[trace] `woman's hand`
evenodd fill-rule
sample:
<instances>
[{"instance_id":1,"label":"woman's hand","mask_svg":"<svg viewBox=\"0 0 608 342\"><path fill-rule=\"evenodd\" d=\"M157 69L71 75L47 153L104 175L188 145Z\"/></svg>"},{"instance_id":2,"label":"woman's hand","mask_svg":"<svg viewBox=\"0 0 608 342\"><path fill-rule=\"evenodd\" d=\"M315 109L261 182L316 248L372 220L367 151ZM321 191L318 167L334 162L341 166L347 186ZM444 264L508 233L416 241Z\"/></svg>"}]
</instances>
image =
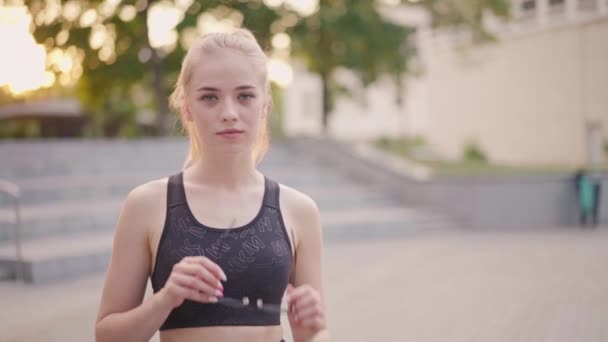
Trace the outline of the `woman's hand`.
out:
<instances>
[{"instance_id":1,"label":"woman's hand","mask_svg":"<svg viewBox=\"0 0 608 342\"><path fill-rule=\"evenodd\" d=\"M320 293L314 288L306 284L296 287L289 284L287 290L287 301L289 310L288 315L291 324L300 327L305 328L313 335L326 328L325 316L325 312Z\"/></svg>"},{"instance_id":2,"label":"woman's hand","mask_svg":"<svg viewBox=\"0 0 608 342\"><path fill-rule=\"evenodd\" d=\"M221 281L226 281L226 275L219 266L206 257L197 256L195 257L184 257L179 263L175 264L167 281L160 293L170 304L174 308L179 306L187 299L193 301L204 303L217 303L218 297L223 297L223 286Z\"/></svg>"}]
</instances>

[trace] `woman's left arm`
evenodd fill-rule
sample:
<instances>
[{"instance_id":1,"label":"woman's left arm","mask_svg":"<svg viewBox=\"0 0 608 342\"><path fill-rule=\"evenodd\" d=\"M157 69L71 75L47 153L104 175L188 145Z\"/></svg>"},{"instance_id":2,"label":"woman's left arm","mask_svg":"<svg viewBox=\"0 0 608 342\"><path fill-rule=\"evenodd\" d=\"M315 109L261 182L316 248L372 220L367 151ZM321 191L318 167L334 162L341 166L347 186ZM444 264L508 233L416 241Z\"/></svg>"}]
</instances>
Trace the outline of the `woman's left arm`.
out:
<instances>
[{"instance_id":1,"label":"woman's left arm","mask_svg":"<svg viewBox=\"0 0 608 342\"><path fill-rule=\"evenodd\" d=\"M289 310L288 316L293 336L295 342L322 341L329 341L326 319L322 275L322 265L323 243L319 209L315 202L307 196L301 194L291 203L292 211L292 226L296 248L295 252L296 256L295 268L292 281L287 290L287 299Z\"/></svg>"}]
</instances>

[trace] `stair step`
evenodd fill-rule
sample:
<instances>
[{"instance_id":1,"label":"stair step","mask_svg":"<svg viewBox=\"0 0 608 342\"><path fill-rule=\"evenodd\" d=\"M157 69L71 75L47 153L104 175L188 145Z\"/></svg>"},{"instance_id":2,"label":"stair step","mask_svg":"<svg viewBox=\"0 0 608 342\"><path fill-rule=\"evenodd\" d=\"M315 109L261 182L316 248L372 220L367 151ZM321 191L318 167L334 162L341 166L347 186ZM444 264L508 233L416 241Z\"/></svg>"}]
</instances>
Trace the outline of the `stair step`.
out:
<instances>
[{"instance_id":1,"label":"stair step","mask_svg":"<svg viewBox=\"0 0 608 342\"><path fill-rule=\"evenodd\" d=\"M0 281L9 280L14 278L14 275L12 269L9 265L0 265Z\"/></svg>"},{"instance_id":2,"label":"stair step","mask_svg":"<svg viewBox=\"0 0 608 342\"><path fill-rule=\"evenodd\" d=\"M88 232L101 231L113 226L116 223L124 198L100 198L89 200L67 200L44 204L32 205L23 208L21 213L22 231L22 239L27 240L45 238L65 234L78 234ZM398 205L395 201L379 193L360 186L352 189L347 185L339 185L335 186L308 186L301 189L315 199L323 213L362 207L371 209L389 208ZM15 215L9 208L0 209L0 242L13 240L14 234L14 227L9 222Z\"/></svg>"},{"instance_id":3,"label":"stair step","mask_svg":"<svg viewBox=\"0 0 608 342\"><path fill-rule=\"evenodd\" d=\"M16 273L17 266L20 264L24 280L29 283L40 283L66 279L79 276L83 274L102 271L106 268L110 256L113 233L112 229L107 231L56 237L23 242L22 249L23 260L18 264L14 245L9 243L0 245L0 265L8 266Z\"/></svg>"},{"instance_id":4,"label":"stair step","mask_svg":"<svg viewBox=\"0 0 608 342\"><path fill-rule=\"evenodd\" d=\"M105 270L111 254L112 239L114 230L109 229L99 232L83 233L23 241L23 261L20 263L24 280L29 283L42 283L68 279L80 276L88 273L101 272ZM379 238L396 238L423 231L446 229L455 227L449 221L428 215L424 215L412 210L389 208L382 210L341 210L337 212L329 211L324 222L324 239L326 243L330 243ZM15 246L8 242L0 245L0 279L15 278L17 264L15 254ZM347 212L360 214L353 216L351 220L345 219Z\"/></svg>"}]
</instances>

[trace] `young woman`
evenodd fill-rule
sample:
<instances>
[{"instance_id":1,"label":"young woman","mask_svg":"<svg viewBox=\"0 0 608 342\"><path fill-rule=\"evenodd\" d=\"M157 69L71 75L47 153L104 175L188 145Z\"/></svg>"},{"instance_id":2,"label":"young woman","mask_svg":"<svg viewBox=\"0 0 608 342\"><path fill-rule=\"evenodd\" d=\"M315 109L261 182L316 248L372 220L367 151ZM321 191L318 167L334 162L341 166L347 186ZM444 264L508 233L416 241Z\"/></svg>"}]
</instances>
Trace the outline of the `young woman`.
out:
<instances>
[{"instance_id":1,"label":"young woman","mask_svg":"<svg viewBox=\"0 0 608 342\"><path fill-rule=\"evenodd\" d=\"M159 329L161 342L246 341L281 342L283 333L280 323L280 306L285 290L287 295L288 318L295 341L328 341L324 310L321 268L322 238L318 207L308 196L267 178L256 169L268 145L266 121L271 101L265 55L252 34L244 29L231 33L216 33L205 35L190 48L184 60L170 104L179 114L191 142L188 167L178 174L137 187L128 194L116 227L112 255L105 281L96 327L96 341L148 341ZM151 279L154 295L143 300L148 277Z\"/></svg>"}]
</instances>

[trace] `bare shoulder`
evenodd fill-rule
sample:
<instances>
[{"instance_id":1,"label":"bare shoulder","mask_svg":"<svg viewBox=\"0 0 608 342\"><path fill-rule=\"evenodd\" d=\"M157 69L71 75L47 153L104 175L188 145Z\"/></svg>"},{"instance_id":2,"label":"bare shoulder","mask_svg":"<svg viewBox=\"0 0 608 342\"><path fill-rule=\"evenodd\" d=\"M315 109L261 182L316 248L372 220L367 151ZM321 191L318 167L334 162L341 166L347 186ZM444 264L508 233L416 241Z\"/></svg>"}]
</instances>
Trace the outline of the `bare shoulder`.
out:
<instances>
[{"instance_id":1,"label":"bare shoulder","mask_svg":"<svg viewBox=\"0 0 608 342\"><path fill-rule=\"evenodd\" d=\"M137 186L130 191L128 197L137 202L143 204L147 203L146 200L150 201L152 199L158 199L158 197L166 197L167 185L168 178L164 178L150 181L146 183Z\"/></svg>"},{"instance_id":2,"label":"bare shoulder","mask_svg":"<svg viewBox=\"0 0 608 342\"><path fill-rule=\"evenodd\" d=\"M321 234L320 212L317 203L309 196L302 192L282 184L280 184L280 204L281 210L286 227L292 233L296 247L303 241L312 239L316 240Z\"/></svg>"},{"instance_id":3,"label":"bare shoulder","mask_svg":"<svg viewBox=\"0 0 608 342\"><path fill-rule=\"evenodd\" d=\"M152 225L156 225L160 221L164 221L164 216L167 194L167 178L163 178L148 182L135 187L128 193L123 206L123 214L135 218L148 228Z\"/></svg>"},{"instance_id":4,"label":"bare shoulder","mask_svg":"<svg viewBox=\"0 0 608 342\"><path fill-rule=\"evenodd\" d=\"M282 211L288 211L293 214L300 216L319 215L319 209L315 201L311 197L304 193L293 188L287 186L283 184L280 184L280 203Z\"/></svg>"},{"instance_id":5,"label":"bare shoulder","mask_svg":"<svg viewBox=\"0 0 608 342\"><path fill-rule=\"evenodd\" d=\"M159 204L157 203L165 204L163 200L166 200L167 192L167 178L153 180L137 186L130 191L127 197L126 202L134 208L149 209Z\"/></svg>"}]
</instances>

